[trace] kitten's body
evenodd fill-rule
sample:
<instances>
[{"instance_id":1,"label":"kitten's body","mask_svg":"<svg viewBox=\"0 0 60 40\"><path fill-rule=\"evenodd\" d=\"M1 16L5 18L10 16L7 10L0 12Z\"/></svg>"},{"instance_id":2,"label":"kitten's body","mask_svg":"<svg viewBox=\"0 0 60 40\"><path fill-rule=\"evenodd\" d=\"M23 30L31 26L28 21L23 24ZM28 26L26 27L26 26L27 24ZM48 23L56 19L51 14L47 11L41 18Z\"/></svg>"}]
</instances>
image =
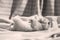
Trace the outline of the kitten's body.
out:
<instances>
[{"instance_id":1,"label":"kitten's body","mask_svg":"<svg viewBox=\"0 0 60 40\"><path fill-rule=\"evenodd\" d=\"M15 30L17 30L17 31L33 31L33 30L36 30L36 31L42 30L44 28L44 29L48 29L48 23L49 21L45 19L42 16L41 19L40 18L38 18L38 16L35 15L35 16L31 16L31 17L23 17L23 20L22 17L19 16L14 17L13 20L15 22L15 26L14 26ZM43 21L43 23L41 23L40 21ZM40 19L39 21L38 19ZM41 20L41 19L43 19Z\"/></svg>"}]
</instances>

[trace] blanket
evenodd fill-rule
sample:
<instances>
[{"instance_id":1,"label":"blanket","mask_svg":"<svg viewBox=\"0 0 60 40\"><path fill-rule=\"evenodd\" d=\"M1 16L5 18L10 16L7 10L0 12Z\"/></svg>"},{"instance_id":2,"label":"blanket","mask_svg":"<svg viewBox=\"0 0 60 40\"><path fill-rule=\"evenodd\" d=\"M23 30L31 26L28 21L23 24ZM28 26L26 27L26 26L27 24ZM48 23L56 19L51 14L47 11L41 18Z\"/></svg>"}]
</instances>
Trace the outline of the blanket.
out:
<instances>
[{"instance_id":1,"label":"blanket","mask_svg":"<svg viewBox=\"0 0 60 40\"><path fill-rule=\"evenodd\" d=\"M0 40L60 40L60 36L58 37L56 36L54 36L60 34L60 31L59 31L60 29L59 30L55 29L55 30L46 30L46 31L35 31L35 32L21 32L21 31L20 32L19 31L16 32L16 31L0 31ZM56 34L54 35L54 34Z\"/></svg>"}]
</instances>

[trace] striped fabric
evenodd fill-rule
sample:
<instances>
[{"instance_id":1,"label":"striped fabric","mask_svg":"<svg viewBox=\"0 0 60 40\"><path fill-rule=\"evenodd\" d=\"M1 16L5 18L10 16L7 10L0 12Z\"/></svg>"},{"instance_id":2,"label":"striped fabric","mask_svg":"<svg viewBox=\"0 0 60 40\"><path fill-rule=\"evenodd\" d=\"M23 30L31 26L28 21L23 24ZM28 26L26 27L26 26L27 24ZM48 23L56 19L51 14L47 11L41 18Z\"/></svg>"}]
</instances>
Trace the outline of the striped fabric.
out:
<instances>
[{"instance_id":1,"label":"striped fabric","mask_svg":"<svg viewBox=\"0 0 60 40\"><path fill-rule=\"evenodd\" d=\"M17 3L16 1L16 3L13 1L14 4L12 5L15 7L11 7L14 9L11 9L15 11L10 14L13 14L13 16L18 15L27 16L31 16L39 13L37 12L41 10L38 10L41 8L39 8L38 8L38 4L39 6L40 7L41 4L40 3L41 3L43 2L39 0L28 0L23 1L25 0L19 2ZM38 1L39 1L39 5L38 3ZM21 2L22 2L22 3L21 4ZM19 3L20 3L20 4L19 5ZM22 5L23 5L23 6L22 7ZM43 6L41 6L41 7L42 7ZM40 14L41 14L41 13L40 12Z\"/></svg>"},{"instance_id":2,"label":"striped fabric","mask_svg":"<svg viewBox=\"0 0 60 40\"><path fill-rule=\"evenodd\" d=\"M36 14L38 14L38 10L39 11L38 9L42 8L41 7L41 5L43 5L42 12L43 13L39 13L42 14L44 16L51 16L58 15L56 16L60 15L60 0L43 0L43 4L40 3L42 3L42 0L39 1L40 2L39 7L41 8L38 8L38 4L37 6L38 1L37 0L0 0L0 17L4 17L3 16L8 18L9 17L19 15L26 16L30 16Z\"/></svg>"},{"instance_id":3,"label":"striped fabric","mask_svg":"<svg viewBox=\"0 0 60 40\"><path fill-rule=\"evenodd\" d=\"M42 12L43 16L53 16L54 14L54 4L55 0L44 0L43 12L43 14Z\"/></svg>"},{"instance_id":4,"label":"striped fabric","mask_svg":"<svg viewBox=\"0 0 60 40\"><path fill-rule=\"evenodd\" d=\"M60 16L60 0L55 0L55 14L56 16Z\"/></svg>"}]
</instances>

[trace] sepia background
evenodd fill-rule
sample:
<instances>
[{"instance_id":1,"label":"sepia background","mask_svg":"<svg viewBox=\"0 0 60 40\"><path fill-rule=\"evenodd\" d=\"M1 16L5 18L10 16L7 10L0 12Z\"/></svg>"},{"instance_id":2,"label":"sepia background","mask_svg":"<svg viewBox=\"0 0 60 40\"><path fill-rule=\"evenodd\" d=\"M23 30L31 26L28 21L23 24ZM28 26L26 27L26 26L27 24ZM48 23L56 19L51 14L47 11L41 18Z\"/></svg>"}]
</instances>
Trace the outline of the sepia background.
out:
<instances>
[{"instance_id":1,"label":"sepia background","mask_svg":"<svg viewBox=\"0 0 60 40\"><path fill-rule=\"evenodd\" d=\"M19 16L26 16L26 17L29 17L29 16L35 15L35 14L39 14L39 12L38 11L40 11L40 15L41 15L47 18L50 20L50 19L53 20L54 19L58 22L58 25L60 25L60 0L40 0L38 5L38 0L0 0L0 18L4 18L4 19L11 19L12 17L15 17L16 15L19 15ZM0 40L60 40L60 34L59 33L60 33L60 29L53 29L53 30L51 30L50 29L46 31L46 30L45 31L35 31L35 32L21 32L21 31L10 31L5 29L0 29ZM3 24L1 24L1 21L3 21L0 19L0 25L3 25ZM58 37L57 36L54 36L55 34L58 35ZM55 18L57 18L57 20ZM39 6L39 7L38 7ZM5 24L4 25L5 25ZM54 25L55 26L55 25ZM60 26L59 27L60 27Z\"/></svg>"}]
</instances>

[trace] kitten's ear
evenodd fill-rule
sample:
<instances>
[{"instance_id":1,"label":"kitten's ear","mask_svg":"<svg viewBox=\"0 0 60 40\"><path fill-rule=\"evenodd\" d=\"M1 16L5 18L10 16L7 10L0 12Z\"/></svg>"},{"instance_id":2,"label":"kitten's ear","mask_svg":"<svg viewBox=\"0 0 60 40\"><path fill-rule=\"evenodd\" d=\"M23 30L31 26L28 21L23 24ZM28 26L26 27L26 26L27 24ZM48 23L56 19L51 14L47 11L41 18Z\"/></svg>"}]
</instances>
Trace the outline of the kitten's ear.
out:
<instances>
[{"instance_id":1,"label":"kitten's ear","mask_svg":"<svg viewBox=\"0 0 60 40\"><path fill-rule=\"evenodd\" d=\"M44 23L45 19L42 17L40 17L38 21L41 23Z\"/></svg>"}]
</instances>

